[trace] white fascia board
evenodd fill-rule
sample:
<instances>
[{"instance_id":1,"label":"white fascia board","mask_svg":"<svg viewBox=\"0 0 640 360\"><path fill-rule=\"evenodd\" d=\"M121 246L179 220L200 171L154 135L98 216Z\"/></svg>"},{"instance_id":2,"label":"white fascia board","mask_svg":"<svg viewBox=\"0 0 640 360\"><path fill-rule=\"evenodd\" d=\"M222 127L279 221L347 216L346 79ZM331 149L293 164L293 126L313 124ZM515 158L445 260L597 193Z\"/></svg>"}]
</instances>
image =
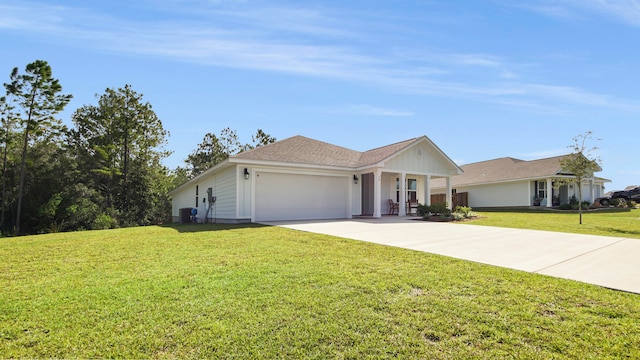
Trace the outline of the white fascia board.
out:
<instances>
[{"instance_id":1,"label":"white fascia board","mask_svg":"<svg viewBox=\"0 0 640 360\"><path fill-rule=\"evenodd\" d=\"M194 179L189 180L176 188L170 191L169 191L168 195L172 195L172 194L181 190L181 189L199 181L202 178L207 176L212 173L216 172L229 166L230 166L229 158L225 160L206 170L202 173L193 178Z\"/></svg>"},{"instance_id":2,"label":"white fascia board","mask_svg":"<svg viewBox=\"0 0 640 360\"><path fill-rule=\"evenodd\" d=\"M380 168L384 168L385 164L384 160L375 164L372 164L356 168L353 170L363 174L366 170L370 170L373 171L376 169Z\"/></svg>"}]
</instances>

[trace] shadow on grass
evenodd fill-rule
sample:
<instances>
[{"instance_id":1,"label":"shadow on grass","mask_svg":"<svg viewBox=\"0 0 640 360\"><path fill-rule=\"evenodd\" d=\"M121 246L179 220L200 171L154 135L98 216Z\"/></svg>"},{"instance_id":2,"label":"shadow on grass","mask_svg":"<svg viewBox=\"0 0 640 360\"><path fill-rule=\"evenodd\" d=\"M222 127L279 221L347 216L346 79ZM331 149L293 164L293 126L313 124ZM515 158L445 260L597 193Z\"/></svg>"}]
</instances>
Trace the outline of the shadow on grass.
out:
<instances>
[{"instance_id":1,"label":"shadow on grass","mask_svg":"<svg viewBox=\"0 0 640 360\"><path fill-rule=\"evenodd\" d=\"M203 232L218 231L240 229L252 228L256 228L269 227L265 225L253 223L232 224L174 224L164 225L161 227L173 229L181 233Z\"/></svg>"},{"instance_id":2,"label":"shadow on grass","mask_svg":"<svg viewBox=\"0 0 640 360\"><path fill-rule=\"evenodd\" d=\"M630 235L640 236L640 231L624 229L613 228L609 227L597 227L599 230L611 233L621 234Z\"/></svg>"}]
</instances>

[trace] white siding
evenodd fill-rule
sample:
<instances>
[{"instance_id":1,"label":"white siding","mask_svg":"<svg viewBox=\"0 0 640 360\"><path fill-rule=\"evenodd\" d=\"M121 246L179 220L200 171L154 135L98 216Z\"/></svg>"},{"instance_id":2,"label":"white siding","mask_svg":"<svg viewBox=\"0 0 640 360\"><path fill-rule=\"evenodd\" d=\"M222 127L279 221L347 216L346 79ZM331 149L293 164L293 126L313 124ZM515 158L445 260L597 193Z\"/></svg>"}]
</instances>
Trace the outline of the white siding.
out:
<instances>
[{"instance_id":1,"label":"white siding","mask_svg":"<svg viewBox=\"0 0 640 360\"><path fill-rule=\"evenodd\" d=\"M389 198L396 202L396 191L395 189L396 179L399 175L392 174L394 175L385 176L383 175L381 179L381 190L382 192L380 200L381 202L381 214L388 214L389 210Z\"/></svg>"},{"instance_id":2,"label":"white siding","mask_svg":"<svg viewBox=\"0 0 640 360\"><path fill-rule=\"evenodd\" d=\"M245 167L243 166L237 166L237 184L238 192L237 215L238 218L251 219L251 203L252 199L251 195L254 171L254 168L246 167L249 172L249 179L245 179L244 171Z\"/></svg>"},{"instance_id":3,"label":"white siding","mask_svg":"<svg viewBox=\"0 0 640 360\"><path fill-rule=\"evenodd\" d=\"M235 177L235 168L224 169L219 173L204 177L193 183L172 194L172 213L174 221L179 221L179 208L187 208L196 207L196 187L198 187L197 204L198 214L198 218L204 219L205 215L209 218L236 219L235 211L236 209L236 195L235 190L236 186ZM216 201L211 208L208 214L209 205L208 201L203 201L207 196L207 188L212 188Z\"/></svg>"},{"instance_id":4,"label":"white siding","mask_svg":"<svg viewBox=\"0 0 640 360\"><path fill-rule=\"evenodd\" d=\"M357 185L351 182L352 186L351 197L352 197L351 201L352 215L353 216L361 215L362 211L362 174L358 174L359 181Z\"/></svg>"},{"instance_id":5,"label":"white siding","mask_svg":"<svg viewBox=\"0 0 640 360\"><path fill-rule=\"evenodd\" d=\"M443 175L451 175L451 163L446 159L438 154L432 149L428 148L425 144L420 144L404 151L397 156L385 162L383 172L401 172L422 174Z\"/></svg>"},{"instance_id":6,"label":"white siding","mask_svg":"<svg viewBox=\"0 0 640 360\"><path fill-rule=\"evenodd\" d=\"M464 187L458 187L456 192L468 192L469 207L498 207L521 206L531 206L530 194L530 182L526 181L520 182L505 183L486 185L480 185L466 188Z\"/></svg>"},{"instance_id":7,"label":"white siding","mask_svg":"<svg viewBox=\"0 0 640 360\"><path fill-rule=\"evenodd\" d=\"M215 181L214 194L217 199L212 211L213 213L209 216L219 219L236 219L236 168L232 167L221 172L215 176Z\"/></svg>"},{"instance_id":8,"label":"white siding","mask_svg":"<svg viewBox=\"0 0 640 360\"><path fill-rule=\"evenodd\" d=\"M195 197L196 199L195 190L195 185L184 189L181 192L173 194L172 199L172 215L174 223L179 221L179 209L184 208L189 208L195 206Z\"/></svg>"}]
</instances>

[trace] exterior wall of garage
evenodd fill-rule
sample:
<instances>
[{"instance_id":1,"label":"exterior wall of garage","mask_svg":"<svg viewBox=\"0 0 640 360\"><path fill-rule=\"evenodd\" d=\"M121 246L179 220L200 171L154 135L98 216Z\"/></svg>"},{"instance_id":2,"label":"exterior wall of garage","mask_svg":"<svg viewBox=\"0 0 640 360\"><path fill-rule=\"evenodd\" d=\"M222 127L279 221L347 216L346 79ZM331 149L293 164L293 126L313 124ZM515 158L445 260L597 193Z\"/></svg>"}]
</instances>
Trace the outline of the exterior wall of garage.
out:
<instances>
[{"instance_id":1,"label":"exterior wall of garage","mask_svg":"<svg viewBox=\"0 0 640 360\"><path fill-rule=\"evenodd\" d=\"M198 196L198 200L196 200L196 195L195 186L183 190L178 193L173 194L172 199L172 216L173 222L180 222L179 216L180 216L179 212L181 208L189 208L194 207L199 204L199 194Z\"/></svg>"},{"instance_id":2,"label":"exterior wall of garage","mask_svg":"<svg viewBox=\"0 0 640 360\"><path fill-rule=\"evenodd\" d=\"M242 190L239 202L243 204L243 208L238 211L244 214L249 211L251 215L251 221L260 221L285 220L277 209L281 208L283 213L292 209L298 209L287 220L292 220L310 218L351 218L353 211L353 204L360 201L354 199L354 189L353 172L331 171L278 167L246 167L250 173L250 187L246 187ZM336 209L335 201L329 201L335 191L340 194L340 209ZM276 177L280 182L267 184L263 182ZM323 210L322 204L334 209L330 214ZM325 185L321 179L330 179L331 185ZM274 214L267 214L265 207ZM304 188L307 182L312 185ZM314 217L314 208L318 216Z\"/></svg>"},{"instance_id":3,"label":"exterior wall of garage","mask_svg":"<svg viewBox=\"0 0 640 360\"><path fill-rule=\"evenodd\" d=\"M216 196L216 201L212 208L212 213L208 216L218 221L233 220L237 220L236 211L237 204L236 197L236 170L234 166L225 170L215 175L215 185L213 194Z\"/></svg>"},{"instance_id":4,"label":"exterior wall of garage","mask_svg":"<svg viewBox=\"0 0 640 360\"><path fill-rule=\"evenodd\" d=\"M235 167L231 167L223 170L217 173L206 176L172 194L172 217L174 222L179 222L179 212L181 208L191 208L196 207L198 210L198 218L204 220L206 216L208 222L214 220L223 222L227 221L236 222L238 218L236 215L236 184ZM212 188L212 195L216 197L216 201L211 204L209 202L207 189Z\"/></svg>"}]
</instances>

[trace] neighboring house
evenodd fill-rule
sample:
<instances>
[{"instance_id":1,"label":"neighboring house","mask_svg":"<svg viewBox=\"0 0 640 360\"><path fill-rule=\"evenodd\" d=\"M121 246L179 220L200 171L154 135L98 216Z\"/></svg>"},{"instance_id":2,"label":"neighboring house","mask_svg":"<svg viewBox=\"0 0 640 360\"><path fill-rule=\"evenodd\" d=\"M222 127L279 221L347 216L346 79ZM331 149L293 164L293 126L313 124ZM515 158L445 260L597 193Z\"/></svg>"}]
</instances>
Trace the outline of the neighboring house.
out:
<instances>
[{"instance_id":1,"label":"neighboring house","mask_svg":"<svg viewBox=\"0 0 640 360\"><path fill-rule=\"evenodd\" d=\"M529 161L508 157L463 165L464 174L453 178L452 185L454 192L467 192L469 206L481 208L488 207L530 206L537 205L550 207L554 205L568 203L573 195L578 196L577 188L572 185L563 185L558 179L569 179L574 177L561 169L561 160L569 155L561 156ZM582 185L582 196L584 201L594 202L593 200L603 196L604 184L611 180L596 177L589 179L584 179ZM434 195L446 191L445 182L438 180L433 180L431 190Z\"/></svg>"},{"instance_id":2,"label":"neighboring house","mask_svg":"<svg viewBox=\"0 0 640 360\"><path fill-rule=\"evenodd\" d=\"M189 221L188 214L192 208L198 208L198 218L210 222L248 222L286 220L351 218L355 216L367 216L378 217L389 212L389 200L403 205L411 199L426 204L430 198L430 182L434 179L441 178L445 184L451 184L451 177L462 173L460 168L426 136L412 139L363 152L348 149L301 136L296 136L250 150L231 157L170 192L172 199L172 213L174 221ZM399 206L398 215L406 215L406 206Z\"/></svg>"}]
</instances>

